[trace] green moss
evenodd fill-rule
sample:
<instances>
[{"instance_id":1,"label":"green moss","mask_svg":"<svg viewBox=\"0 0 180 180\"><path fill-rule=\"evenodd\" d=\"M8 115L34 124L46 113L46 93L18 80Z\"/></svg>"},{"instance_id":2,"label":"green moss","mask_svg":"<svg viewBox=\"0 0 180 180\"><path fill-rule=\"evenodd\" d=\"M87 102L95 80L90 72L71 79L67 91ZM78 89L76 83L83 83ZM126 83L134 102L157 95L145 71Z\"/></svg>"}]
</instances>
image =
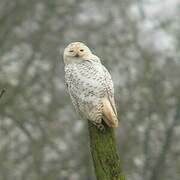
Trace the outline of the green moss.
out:
<instances>
[{"instance_id":1,"label":"green moss","mask_svg":"<svg viewBox=\"0 0 180 180\"><path fill-rule=\"evenodd\" d=\"M105 125L105 130L104 132L100 132L96 127L89 122L89 128L90 142L91 152L93 159L94 166L97 179L98 180L125 180L125 178L122 173L121 165L120 164L120 160L117 149L116 144L115 138L114 129L109 127Z\"/></svg>"}]
</instances>

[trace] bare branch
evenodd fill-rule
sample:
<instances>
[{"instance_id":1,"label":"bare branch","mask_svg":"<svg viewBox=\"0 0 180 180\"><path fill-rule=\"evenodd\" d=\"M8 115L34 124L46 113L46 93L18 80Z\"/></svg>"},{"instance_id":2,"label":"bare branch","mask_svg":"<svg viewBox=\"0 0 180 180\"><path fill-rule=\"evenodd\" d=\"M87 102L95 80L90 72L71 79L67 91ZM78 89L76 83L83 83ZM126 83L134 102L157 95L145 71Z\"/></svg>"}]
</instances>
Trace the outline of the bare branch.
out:
<instances>
[{"instance_id":1,"label":"bare branch","mask_svg":"<svg viewBox=\"0 0 180 180\"><path fill-rule=\"evenodd\" d=\"M5 92L5 89L3 89L0 94L0 99L2 97Z\"/></svg>"},{"instance_id":2,"label":"bare branch","mask_svg":"<svg viewBox=\"0 0 180 180\"><path fill-rule=\"evenodd\" d=\"M180 119L180 103L178 103L176 109L176 110L172 124L168 127L165 133L166 135L164 143L162 145L161 151L158 158L157 159L157 160L152 170L151 176L150 176L149 180L156 180L160 178L158 176L160 175L159 172L163 172L163 169L165 165L166 156L167 156L169 149L170 151L172 141L171 140L174 134L174 128L176 124L177 124Z\"/></svg>"}]
</instances>

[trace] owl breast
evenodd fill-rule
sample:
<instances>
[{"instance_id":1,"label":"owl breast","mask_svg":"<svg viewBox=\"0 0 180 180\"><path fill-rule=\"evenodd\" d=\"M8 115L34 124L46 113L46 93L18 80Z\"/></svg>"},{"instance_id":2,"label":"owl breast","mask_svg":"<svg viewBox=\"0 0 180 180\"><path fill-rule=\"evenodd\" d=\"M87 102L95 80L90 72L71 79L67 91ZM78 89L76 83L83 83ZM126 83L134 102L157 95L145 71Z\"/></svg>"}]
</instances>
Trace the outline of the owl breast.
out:
<instances>
[{"instance_id":1,"label":"owl breast","mask_svg":"<svg viewBox=\"0 0 180 180\"><path fill-rule=\"evenodd\" d=\"M68 89L68 91L72 100L73 104L78 112L83 116L87 118L89 118L90 117L93 110L97 109L97 111L101 108L102 104L101 100L104 95L106 90L105 85L104 72L101 64L96 62L86 61L85 62L77 64L69 64L65 66L65 79Z\"/></svg>"}]
</instances>

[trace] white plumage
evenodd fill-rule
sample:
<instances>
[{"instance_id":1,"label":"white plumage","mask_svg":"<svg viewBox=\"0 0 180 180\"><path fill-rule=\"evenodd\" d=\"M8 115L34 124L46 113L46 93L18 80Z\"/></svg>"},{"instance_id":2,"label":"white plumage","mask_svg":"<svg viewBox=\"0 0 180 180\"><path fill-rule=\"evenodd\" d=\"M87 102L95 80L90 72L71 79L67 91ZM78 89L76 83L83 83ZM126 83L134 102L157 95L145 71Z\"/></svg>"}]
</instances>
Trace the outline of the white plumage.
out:
<instances>
[{"instance_id":1,"label":"white plumage","mask_svg":"<svg viewBox=\"0 0 180 180\"><path fill-rule=\"evenodd\" d=\"M114 99L114 92L113 83L110 75L106 68L102 65L100 59L96 56L92 54L88 47L83 44L84 43L76 42L72 43L66 47L64 52L65 72L65 80L69 94L77 112L84 118L90 120L94 124L100 129L103 130L102 119L110 126L113 127L117 127L118 123L117 114Z\"/></svg>"}]
</instances>

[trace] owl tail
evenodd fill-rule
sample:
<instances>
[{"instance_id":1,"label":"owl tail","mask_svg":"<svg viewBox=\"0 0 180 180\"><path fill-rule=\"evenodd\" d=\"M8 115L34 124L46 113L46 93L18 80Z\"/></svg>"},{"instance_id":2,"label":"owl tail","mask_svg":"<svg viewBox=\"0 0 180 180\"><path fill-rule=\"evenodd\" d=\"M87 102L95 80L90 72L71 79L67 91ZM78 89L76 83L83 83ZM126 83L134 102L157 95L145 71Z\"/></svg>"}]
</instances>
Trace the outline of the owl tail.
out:
<instances>
[{"instance_id":1,"label":"owl tail","mask_svg":"<svg viewBox=\"0 0 180 180\"><path fill-rule=\"evenodd\" d=\"M118 127L118 121L116 111L114 102L113 105L107 97L104 97L103 100L103 119L106 123L107 125L114 128Z\"/></svg>"}]
</instances>

